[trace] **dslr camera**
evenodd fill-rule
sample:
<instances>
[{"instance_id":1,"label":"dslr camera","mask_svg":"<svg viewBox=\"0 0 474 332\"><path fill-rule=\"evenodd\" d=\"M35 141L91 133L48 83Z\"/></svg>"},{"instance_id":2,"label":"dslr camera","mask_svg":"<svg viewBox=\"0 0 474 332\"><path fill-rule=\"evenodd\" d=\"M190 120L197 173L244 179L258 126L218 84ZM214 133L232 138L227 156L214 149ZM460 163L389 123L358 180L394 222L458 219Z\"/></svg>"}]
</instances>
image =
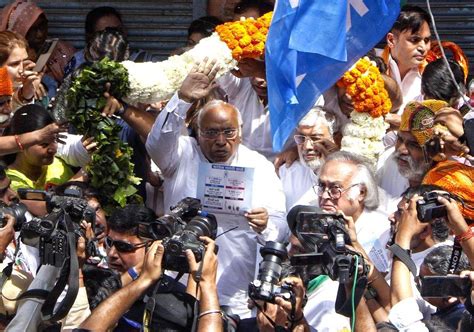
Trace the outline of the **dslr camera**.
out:
<instances>
[{"instance_id":1,"label":"dslr camera","mask_svg":"<svg viewBox=\"0 0 474 332\"><path fill-rule=\"evenodd\" d=\"M82 198L82 190L75 186L71 186L65 189L63 196L56 195L48 192L21 188L17 191L21 199L46 201L48 214L43 217L34 217L29 221L24 223L21 228L21 237L23 242L28 245L38 247L40 256L41 264L54 265L52 266L61 267L65 261L70 257L68 239L68 233L74 233L76 239L84 235L79 223L83 220L91 223L93 228L95 223L95 210L89 206L86 199ZM92 251L89 245L88 250Z\"/></svg>"},{"instance_id":2,"label":"dslr camera","mask_svg":"<svg viewBox=\"0 0 474 332\"><path fill-rule=\"evenodd\" d=\"M27 207L23 203L17 202L13 203L8 206L4 202L0 201L0 227L5 227L6 223L6 215L12 215L16 221L14 227L14 231L20 231L23 225L26 221L26 217Z\"/></svg>"},{"instance_id":3,"label":"dslr camera","mask_svg":"<svg viewBox=\"0 0 474 332\"><path fill-rule=\"evenodd\" d=\"M448 193L443 193L432 191L424 194L422 199L417 202L416 206L418 219L422 222L430 222L437 218L447 217L447 212L446 207L437 200L438 196L442 196L450 200L453 197Z\"/></svg>"},{"instance_id":4,"label":"dslr camera","mask_svg":"<svg viewBox=\"0 0 474 332\"><path fill-rule=\"evenodd\" d=\"M170 213L159 218L154 222L148 225L148 232L154 240L161 240L165 250L163 261L164 269L184 273L189 273L189 267L186 255L186 250L191 250L194 254L195 258L197 262L201 261L204 256L206 248L204 244L198 237L205 236L215 240L217 232L217 222L214 215L201 211L201 204L199 199L188 197L180 201L176 206L172 207Z\"/></svg>"},{"instance_id":5,"label":"dslr camera","mask_svg":"<svg viewBox=\"0 0 474 332\"><path fill-rule=\"evenodd\" d=\"M316 266L320 267L323 273L327 275L333 280L339 280L340 283L347 283L350 279L356 269L360 269L359 277L368 275L369 267L365 262L362 255L347 248L345 244L351 244L350 238L345 227L345 220L342 215L325 212L318 208L313 206L296 206L289 211L287 218L288 223L294 235L296 235L308 253L295 255L291 259L291 265L296 266Z\"/></svg>"},{"instance_id":6,"label":"dslr camera","mask_svg":"<svg viewBox=\"0 0 474 332\"><path fill-rule=\"evenodd\" d=\"M259 265L259 269L257 279L250 283L248 289L249 297L254 300L261 300L266 302L275 303L275 298L280 297L289 300L294 296L291 285L286 284L278 285L281 277L282 263L287 257L287 251L285 245L278 242L269 241L260 249L260 253L263 259Z\"/></svg>"}]
</instances>

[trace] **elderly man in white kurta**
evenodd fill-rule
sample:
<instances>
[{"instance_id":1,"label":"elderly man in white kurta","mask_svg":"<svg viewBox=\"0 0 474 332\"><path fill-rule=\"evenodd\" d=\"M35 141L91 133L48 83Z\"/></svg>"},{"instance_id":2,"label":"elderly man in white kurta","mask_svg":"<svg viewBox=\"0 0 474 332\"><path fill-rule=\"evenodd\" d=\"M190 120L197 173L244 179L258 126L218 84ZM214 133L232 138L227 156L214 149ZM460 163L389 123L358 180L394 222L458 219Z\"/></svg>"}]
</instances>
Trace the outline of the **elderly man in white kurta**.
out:
<instances>
[{"instance_id":1,"label":"elderly man in white kurta","mask_svg":"<svg viewBox=\"0 0 474 332\"><path fill-rule=\"evenodd\" d=\"M285 218L285 200L280 181L276 175L273 166L265 157L241 144L241 118L238 110L233 106L221 101L210 101L199 113L197 122L198 128L197 138L182 135L186 113L194 101L206 95L209 91L215 70L208 64L193 69L184 82L178 93L173 96L157 119L147 140L146 147L151 157L163 172L164 178L164 198L166 211L184 197L197 197L198 187L203 185L198 180L199 168L210 164L253 168L253 185L251 186L252 196L250 208L242 214L216 214L218 225L218 234L237 226L237 228L218 237L216 241L219 247L218 258L218 291L220 304L229 306L232 313L244 318L250 317L251 313L247 306L247 294L248 284L254 277L258 255L257 245L269 240L278 241L288 240L289 232Z\"/></svg>"}]
</instances>

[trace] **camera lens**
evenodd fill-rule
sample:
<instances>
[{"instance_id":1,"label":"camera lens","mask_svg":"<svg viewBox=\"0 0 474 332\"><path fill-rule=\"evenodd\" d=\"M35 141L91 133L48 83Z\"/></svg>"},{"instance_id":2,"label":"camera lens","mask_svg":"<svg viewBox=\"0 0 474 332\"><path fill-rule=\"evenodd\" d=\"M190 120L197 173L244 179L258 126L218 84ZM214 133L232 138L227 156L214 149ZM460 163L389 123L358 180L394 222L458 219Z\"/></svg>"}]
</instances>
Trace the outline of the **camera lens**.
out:
<instances>
[{"instance_id":1,"label":"camera lens","mask_svg":"<svg viewBox=\"0 0 474 332\"><path fill-rule=\"evenodd\" d=\"M174 230L173 226L176 221L178 220L170 215L166 215L159 218L154 222L150 224L149 223L148 229L151 237L156 240L161 240L174 234Z\"/></svg>"},{"instance_id":2,"label":"camera lens","mask_svg":"<svg viewBox=\"0 0 474 332\"><path fill-rule=\"evenodd\" d=\"M196 216L190 220L190 222L186 225L185 230L194 234L198 240L202 236L210 237L211 239L215 239L217 231L217 222L215 216L211 214L206 215L208 216Z\"/></svg>"},{"instance_id":3,"label":"camera lens","mask_svg":"<svg viewBox=\"0 0 474 332\"><path fill-rule=\"evenodd\" d=\"M265 281L274 284L278 283L281 275L282 266L281 265L282 261L287 257L287 251L285 245L281 243L270 241L268 241L264 247L260 250L263 260L260 264L259 269L258 280Z\"/></svg>"}]
</instances>

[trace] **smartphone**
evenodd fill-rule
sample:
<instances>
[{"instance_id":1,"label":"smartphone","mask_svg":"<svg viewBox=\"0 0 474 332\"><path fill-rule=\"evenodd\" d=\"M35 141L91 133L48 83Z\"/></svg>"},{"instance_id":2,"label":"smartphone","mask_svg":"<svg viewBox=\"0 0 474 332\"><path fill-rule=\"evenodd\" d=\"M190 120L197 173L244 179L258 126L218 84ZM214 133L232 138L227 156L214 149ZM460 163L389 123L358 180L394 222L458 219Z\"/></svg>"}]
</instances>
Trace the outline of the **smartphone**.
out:
<instances>
[{"instance_id":1,"label":"smartphone","mask_svg":"<svg viewBox=\"0 0 474 332\"><path fill-rule=\"evenodd\" d=\"M52 39L46 40L39 53L40 54L37 60L34 68L33 71L37 72L41 72L47 64L58 42L58 38L56 38Z\"/></svg>"},{"instance_id":2,"label":"smartphone","mask_svg":"<svg viewBox=\"0 0 474 332\"><path fill-rule=\"evenodd\" d=\"M470 295L471 287L471 280L467 277L461 277L457 275L451 275L447 276L427 276L421 278L421 293L422 297L466 297Z\"/></svg>"}]
</instances>

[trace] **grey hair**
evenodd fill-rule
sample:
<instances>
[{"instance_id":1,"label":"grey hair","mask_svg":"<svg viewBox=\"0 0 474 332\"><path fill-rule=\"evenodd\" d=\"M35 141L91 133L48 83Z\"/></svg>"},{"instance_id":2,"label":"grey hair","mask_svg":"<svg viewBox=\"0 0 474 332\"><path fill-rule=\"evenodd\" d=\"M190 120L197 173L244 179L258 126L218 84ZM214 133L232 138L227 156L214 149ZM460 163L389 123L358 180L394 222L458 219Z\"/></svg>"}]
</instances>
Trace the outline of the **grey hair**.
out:
<instances>
[{"instance_id":1,"label":"grey hair","mask_svg":"<svg viewBox=\"0 0 474 332\"><path fill-rule=\"evenodd\" d=\"M242 127L243 123L241 114L237 107L233 105L217 99L215 99L206 103L198 112L197 119L197 123L198 127L200 127L201 122L203 114L204 114L209 110L219 107L227 107L232 109L236 112L238 120L238 123L239 127Z\"/></svg>"},{"instance_id":2,"label":"grey hair","mask_svg":"<svg viewBox=\"0 0 474 332\"><path fill-rule=\"evenodd\" d=\"M324 108L320 106L315 106L310 109L306 115L301 119L298 125L303 126L312 127L316 125L318 121L322 121L322 123L328 127L330 135L333 136L335 130L336 122L336 118L331 114Z\"/></svg>"},{"instance_id":3,"label":"grey hair","mask_svg":"<svg viewBox=\"0 0 474 332\"><path fill-rule=\"evenodd\" d=\"M370 163L365 157L345 151L338 151L329 155L326 159L324 165L320 168L322 169L327 162L334 161L338 161L347 163L352 164L356 166L358 171L356 175L352 178L352 185L358 184L362 184L366 189L366 193L364 201L364 205L367 209L371 210L375 210L379 205L379 196L377 183Z\"/></svg>"},{"instance_id":4,"label":"grey hair","mask_svg":"<svg viewBox=\"0 0 474 332\"><path fill-rule=\"evenodd\" d=\"M423 263L433 274L438 275L446 275L448 272L451 257L453 249L453 246L449 245L442 245L431 250L429 254L425 257ZM469 270L471 269L468 258L464 252L460 256L458 265L454 273L457 274L464 270Z\"/></svg>"}]
</instances>

